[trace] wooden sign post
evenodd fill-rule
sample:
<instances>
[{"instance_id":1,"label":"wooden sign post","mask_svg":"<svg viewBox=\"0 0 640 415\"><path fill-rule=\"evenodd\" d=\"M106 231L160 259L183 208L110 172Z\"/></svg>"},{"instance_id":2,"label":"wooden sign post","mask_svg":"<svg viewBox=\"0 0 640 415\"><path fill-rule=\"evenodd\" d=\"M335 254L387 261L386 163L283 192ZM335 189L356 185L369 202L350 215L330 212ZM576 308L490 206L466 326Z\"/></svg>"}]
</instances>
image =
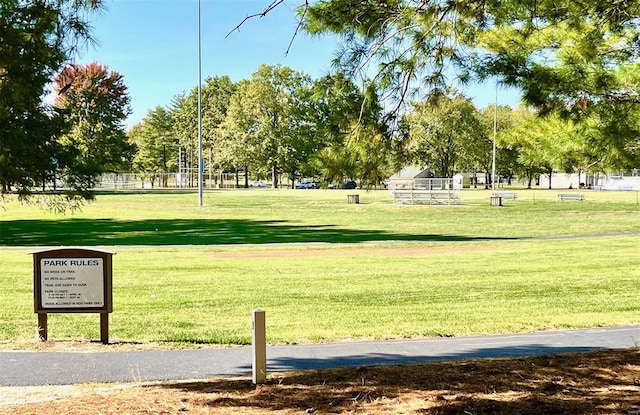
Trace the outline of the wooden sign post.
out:
<instances>
[{"instance_id":1,"label":"wooden sign post","mask_svg":"<svg viewBox=\"0 0 640 415\"><path fill-rule=\"evenodd\" d=\"M35 311L38 315L38 335L41 340L47 340L47 313L100 313L100 339L103 344L108 344L108 314L113 311L112 298L112 257L114 253L104 251L78 248L65 248L40 251L33 253L34 269L34 305Z\"/></svg>"},{"instance_id":2,"label":"wooden sign post","mask_svg":"<svg viewBox=\"0 0 640 415\"><path fill-rule=\"evenodd\" d=\"M253 351L252 378L254 384L262 384L266 382L267 378L266 336L265 311L260 309L255 309L252 313L252 347Z\"/></svg>"}]
</instances>

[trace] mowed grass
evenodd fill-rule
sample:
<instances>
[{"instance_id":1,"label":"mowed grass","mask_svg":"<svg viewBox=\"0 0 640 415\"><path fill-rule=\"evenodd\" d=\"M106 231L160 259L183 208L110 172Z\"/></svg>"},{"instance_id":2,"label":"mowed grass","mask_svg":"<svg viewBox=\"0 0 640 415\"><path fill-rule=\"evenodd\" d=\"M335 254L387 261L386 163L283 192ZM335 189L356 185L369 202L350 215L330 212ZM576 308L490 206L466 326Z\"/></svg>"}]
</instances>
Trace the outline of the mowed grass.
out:
<instances>
[{"instance_id":1,"label":"mowed grass","mask_svg":"<svg viewBox=\"0 0 640 415\"><path fill-rule=\"evenodd\" d=\"M467 190L462 206L392 206L387 192L360 192L361 205L348 205L345 191L254 191L206 192L205 207L198 208L194 194L105 194L76 214L56 215L6 202L0 223L1 253L0 342L10 346L35 344L36 318L33 312L32 260L28 246L80 245L109 247L114 253L114 312L110 317L110 338L113 342L150 344L181 348L189 344L248 344L251 339L251 309L262 308L266 311L269 343L334 341L533 331L547 329L640 323L640 210L634 193L587 192L587 202L555 202L557 192L519 191L519 199L501 208L488 207L488 192ZM49 338L55 340L99 339L98 315L52 314L49 318ZM321 244L273 244L280 242L325 242Z\"/></svg>"},{"instance_id":2,"label":"mowed grass","mask_svg":"<svg viewBox=\"0 0 640 415\"><path fill-rule=\"evenodd\" d=\"M506 202L502 208L489 207L488 192L471 190L463 192L463 204L456 206L394 206L387 191L359 192L362 204L348 204L346 191L314 191L268 190L205 192L204 207L198 207L196 194L167 193L99 195L96 203L85 206L82 212L57 215L45 212L35 206L26 207L17 203L5 203L0 224L0 245L11 246L104 245L190 245L292 243L303 242L352 243L390 241L463 241L471 239L496 239L541 236L632 232L640 229L640 206L637 192L588 192L586 202L557 202L557 191L519 191L519 200Z\"/></svg>"}]
</instances>

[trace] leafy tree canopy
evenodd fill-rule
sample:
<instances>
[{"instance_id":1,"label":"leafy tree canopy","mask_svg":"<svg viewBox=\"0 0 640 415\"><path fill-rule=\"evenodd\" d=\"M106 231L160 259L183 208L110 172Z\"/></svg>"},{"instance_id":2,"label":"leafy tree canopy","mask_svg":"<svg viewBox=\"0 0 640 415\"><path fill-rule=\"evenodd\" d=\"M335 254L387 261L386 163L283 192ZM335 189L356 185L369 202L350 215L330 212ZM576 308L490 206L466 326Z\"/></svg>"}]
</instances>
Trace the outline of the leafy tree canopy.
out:
<instances>
[{"instance_id":1,"label":"leafy tree canopy","mask_svg":"<svg viewBox=\"0 0 640 415\"><path fill-rule=\"evenodd\" d=\"M565 117L570 116L580 121L596 118L600 121L602 134L600 140L608 146L615 146L625 164L635 164L639 159L635 121L625 117L630 105L640 105L638 60L640 47L637 19L640 14L640 1L568 0L508 0L504 1L464 0L447 1L423 0L322 0L302 4L299 10L304 29L313 34L333 33L342 37L342 49L336 54L335 65L352 76L364 76L375 72L375 84L396 102L393 111L398 111L413 100L442 95L455 79L463 83L495 76L503 83L520 89L525 102L538 108L541 113L556 112Z\"/></svg>"},{"instance_id":2,"label":"leafy tree canopy","mask_svg":"<svg viewBox=\"0 0 640 415\"><path fill-rule=\"evenodd\" d=\"M70 60L76 51L91 39L87 18L90 13L100 10L103 6L103 0L0 0L0 191L4 193L16 191L26 199L34 187L45 182L52 171L59 167L60 161L56 156L61 150L57 139L65 129L65 121L61 115L44 103L43 98L51 78L66 61ZM89 198L85 187L70 186L68 197L71 201L79 194Z\"/></svg>"},{"instance_id":3,"label":"leafy tree canopy","mask_svg":"<svg viewBox=\"0 0 640 415\"><path fill-rule=\"evenodd\" d=\"M639 1L565 0L514 0L504 1L462 0L445 2L430 0L323 0L301 6L305 29L312 34L333 33L343 37L344 50L339 54L336 63L354 73L368 69L371 64L377 65L379 84L400 94L397 98L406 99L412 87L426 87L432 92L440 91L454 73L463 81L469 80L471 74L479 76L498 75L506 83L522 88L526 100L537 105L548 104L556 99L577 100L587 92L602 99L621 100L634 100L638 94L626 87L637 83L637 74L624 65L634 63L638 53L636 19L640 10ZM586 79L576 78L576 74L586 75Z\"/></svg>"},{"instance_id":4,"label":"leafy tree canopy","mask_svg":"<svg viewBox=\"0 0 640 415\"><path fill-rule=\"evenodd\" d=\"M126 137L124 126L125 119L131 113L130 98L122 75L113 71L109 72L107 67L94 62L87 65L69 65L54 77L54 91L58 94L54 105L63 110L65 116L70 123L71 130L63 136L61 143L75 152L74 162L71 167L78 167L87 174L97 175L109 171L118 171L127 167L133 151Z\"/></svg>"}]
</instances>

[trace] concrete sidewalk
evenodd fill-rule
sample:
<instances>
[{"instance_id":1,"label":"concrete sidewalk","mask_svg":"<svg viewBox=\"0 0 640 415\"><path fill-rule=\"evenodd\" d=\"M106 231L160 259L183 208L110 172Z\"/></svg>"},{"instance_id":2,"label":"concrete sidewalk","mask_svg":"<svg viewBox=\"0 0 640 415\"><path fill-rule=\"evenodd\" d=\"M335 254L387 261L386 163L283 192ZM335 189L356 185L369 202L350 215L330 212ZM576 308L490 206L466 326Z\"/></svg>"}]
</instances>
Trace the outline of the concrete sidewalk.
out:
<instances>
[{"instance_id":1,"label":"concrete sidewalk","mask_svg":"<svg viewBox=\"0 0 640 415\"><path fill-rule=\"evenodd\" d=\"M347 366L403 364L447 360L576 352L604 349L618 349L636 347L640 341L640 325L579 330L555 331L508 335L459 337L398 341L363 342L284 346L272 346L267 349L268 369L270 373L296 370L319 369ZM64 385L93 382L98 383L198 379L217 377L251 375L251 347L231 347L188 350L111 352L48 352L0 351L0 386Z\"/></svg>"}]
</instances>

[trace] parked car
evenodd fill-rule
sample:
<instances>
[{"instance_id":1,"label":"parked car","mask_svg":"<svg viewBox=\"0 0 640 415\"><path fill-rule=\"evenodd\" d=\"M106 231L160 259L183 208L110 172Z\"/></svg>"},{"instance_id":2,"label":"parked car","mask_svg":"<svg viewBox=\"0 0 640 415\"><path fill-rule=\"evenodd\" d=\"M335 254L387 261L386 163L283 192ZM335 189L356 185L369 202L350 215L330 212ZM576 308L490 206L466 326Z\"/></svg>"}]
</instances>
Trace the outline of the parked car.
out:
<instances>
[{"instance_id":1,"label":"parked car","mask_svg":"<svg viewBox=\"0 0 640 415\"><path fill-rule=\"evenodd\" d=\"M302 182L298 182L295 186L295 189L314 189L318 188L318 184L316 182L312 181L300 181Z\"/></svg>"},{"instance_id":2,"label":"parked car","mask_svg":"<svg viewBox=\"0 0 640 415\"><path fill-rule=\"evenodd\" d=\"M355 181L351 180L346 180L343 185L344 189L356 189L357 185Z\"/></svg>"},{"instance_id":3,"label":"parked car","mask_svg":"<svg viewBox=\"0 0 640 415\"><path fill-rule=\"evenodd\" d=\"M250 184L250 187L254 187L265 188L266 186L267 185L263 182L259 180L257 181L255 181Z\"/></svg>"},{"instance_id":4,"label":"parked car","mask_svg":"<svg viewBox=\"0 0 640 415\"><path fill-rule=\"evenodd\" d=\"M329 189L356 189L357 185L355 181L351 180L346 180L340 185L333 183L329 183L327 187Z\"/></svg>"}]
</instances>

